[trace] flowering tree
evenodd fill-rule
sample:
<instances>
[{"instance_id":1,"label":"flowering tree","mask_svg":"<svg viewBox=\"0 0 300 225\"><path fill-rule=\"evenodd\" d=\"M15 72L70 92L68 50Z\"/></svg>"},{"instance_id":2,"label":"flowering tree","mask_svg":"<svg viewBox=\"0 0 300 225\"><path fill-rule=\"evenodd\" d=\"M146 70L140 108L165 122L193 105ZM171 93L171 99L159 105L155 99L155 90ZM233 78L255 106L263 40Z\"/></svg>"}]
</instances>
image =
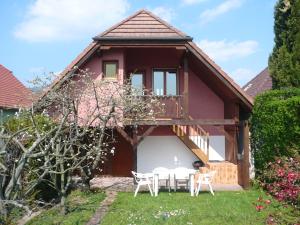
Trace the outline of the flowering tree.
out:
<instances>
[{"instance_id":1,"label":"flowering tree","mask_svg":"<svg viewBox=\"0 0 300 225\"><path fill-rule=\"evenodd\" d=\"M32 108L23 114L28 124L12 132L4 127L0 136L3 143L0 154L1 180L1 204L3 209L9 204L25 207L24 197L34 191L35 187L47 177L47 181L58 191L60 198L62 213L66 213L65 199L72 182L71 176L76 173L81 175L87 185L92 177L92 173L113 149L111 143L115 141L112 134L116 127L122 127L130 121L131 125L141 119L154 120L159 108L159 102L155 96L144 98L138 95L139 91L134 89L129 82L120 82L95 79L93 74L86 70L79 70L75 68L75 72L66 78L59 81L46 92L36 103ZM27 171L35 178L24 186L24 172L30 163L34 163L39 166ZM48 128L41 128L41 123L37 119L37 115L42 115L52 121L44 125ZM41 84L41 80L36 80L36 83Z\"/></svg>"}]
</instances>

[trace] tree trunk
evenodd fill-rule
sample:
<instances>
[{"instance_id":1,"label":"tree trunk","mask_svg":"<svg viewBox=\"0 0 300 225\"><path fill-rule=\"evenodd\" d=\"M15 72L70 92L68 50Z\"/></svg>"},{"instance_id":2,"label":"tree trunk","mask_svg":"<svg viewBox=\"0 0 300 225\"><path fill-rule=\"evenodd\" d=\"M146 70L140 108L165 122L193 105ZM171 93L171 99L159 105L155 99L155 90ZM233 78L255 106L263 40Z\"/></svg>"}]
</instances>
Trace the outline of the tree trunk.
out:
<instances>
[{"instance_id":1,"label":"tree trunk","mask_svg":"<svg viewBox=\"0 0 300 225\"><path fill-rule=\"evenodd\" d=\"M59 157L58 157L60 168L61 175L60 178L60 187L61 197L60 204L61 208L60 212L62 215L66 215L67 211L66 206L66 195L65 182L65 178L66 174L62 172L66 171L64 170L64 161L63 157L65 156L61 156ZM57 146L57 153L59 153L60 149L59 144Z\"/></svg>"},{"instance_id":2,"label":"tree trunk","mask_svg":"<svg viewBox=\"0 0 300 225\"><path fill-rule=\"evenodd\" d=\"M61 194L61 198L60 202L61 208L60 212L62 215L66 215L67 214L66 199L66 192L64 191L63 190Z\"/></svg>"},{"instance_id":3,"label":"tree trunk","mask_svg":"<svg viewBox=\"0 0 300 225\"><path fill-rule=\"evenodd\" d=\"M3 217L4 221L8 220L7 219L8 213L7 208L5 204L3 204L3 200L1 198L0 201L0 210L1 214Z\"/></svg>"},{"instance_id":4,"label":"tree trunk","mask_svg":"<svg viewBox=\"0 0 300 225\"><path fill-rule=\"evenodd\" d=\"M60 212L62 215L66 215L67 214L66 201L66 197L65 182L65 174L61 174L61 185L60 183L61 191L61 197L60 204L61 208Z\"/></svg>"}]
</instances>

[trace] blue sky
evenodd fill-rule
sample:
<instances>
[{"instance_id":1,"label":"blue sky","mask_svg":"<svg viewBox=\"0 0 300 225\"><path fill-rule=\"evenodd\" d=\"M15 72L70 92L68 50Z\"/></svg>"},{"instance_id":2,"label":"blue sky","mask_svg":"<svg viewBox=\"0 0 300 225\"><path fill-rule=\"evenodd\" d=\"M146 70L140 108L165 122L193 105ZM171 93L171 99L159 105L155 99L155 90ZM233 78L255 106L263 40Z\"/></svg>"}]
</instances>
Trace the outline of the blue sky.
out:
<instances>
[{"instance_id":1,"label":"blue sky","mask_svg":"<svg viewBox=\"0 0 300 225\"><path fill-rule=\"evenodd\" d=\"M195 42L240 85L244 84L267 66L268 57L273 48L273 10L276 0L161 0L79 0L1 0L0 5L0 63L12 71L24 83L38 75L50 72L60 72L87 46L92 37L140 9L145 8L150 10L184 32L193 37Z\"/></svg>"}]
</instances>

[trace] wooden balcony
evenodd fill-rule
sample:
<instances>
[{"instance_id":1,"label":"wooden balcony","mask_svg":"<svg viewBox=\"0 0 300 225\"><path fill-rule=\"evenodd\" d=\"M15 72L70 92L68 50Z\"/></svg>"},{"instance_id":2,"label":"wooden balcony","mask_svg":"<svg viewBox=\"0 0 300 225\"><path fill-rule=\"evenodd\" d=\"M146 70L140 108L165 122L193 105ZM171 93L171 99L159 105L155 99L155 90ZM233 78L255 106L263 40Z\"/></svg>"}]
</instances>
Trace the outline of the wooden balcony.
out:
<instances>
[{"instance_id":1,"label":"wooden balcony","mask_svg":"<svg viewBox=\"0 0 300 225\"><path fill-rule=\"evenodd\" d=\"M179 95L167 95L169 96L163 95L159 96L147 95L140 95L135 97L140 98L144 100L146 104L151 102L153 98L159 101L159 103L153 105L155 106L151 109L154 111L149 118L145 117L138 121L136 121L133 123L143 125L143 123L148 123L148 122L152 123L159 124L160 121L166 121L181 120L184 118L185 114L183 107L183 100L184 102L183 96ZM125 125L131 125L134 120L133 118L135 113L131 114L133 112L129 111L125 113L124 112L124 116L126 119ZM153 120L153 119L153 114L155 118L155 120Z\"/></svg>"},{"instance_id":2,"label":"wooden balcony","mask_svg":"<svg viewBox=\"0 0 300 225\"><path fill-rule=\"evenodd\" d=\"M158 109L159 114L156 114L156 118L167 119L180 119L184 117L183 102L183 97L182 95L168 96L164 95L162 96L157 96L161 104L162 109Z\"/></svg>"}]
</instances>

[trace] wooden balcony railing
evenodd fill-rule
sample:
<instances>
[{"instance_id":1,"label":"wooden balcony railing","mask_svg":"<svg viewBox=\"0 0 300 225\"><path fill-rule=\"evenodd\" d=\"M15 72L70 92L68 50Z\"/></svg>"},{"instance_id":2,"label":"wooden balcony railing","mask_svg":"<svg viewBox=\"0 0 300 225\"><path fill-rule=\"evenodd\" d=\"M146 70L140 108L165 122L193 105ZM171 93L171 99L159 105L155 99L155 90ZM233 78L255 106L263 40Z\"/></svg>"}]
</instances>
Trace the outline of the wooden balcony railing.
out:
<instances>
[{"instance_id":1,"label":"wooden balcony railing","mask_svg":"<svg viewBox=\"0 0 300 225\"><path fill-rule=\"evenodd\" d=\"M172 119L176 119L183 118L184 114L183 107L183 96L181 95L165 95L161 96L157 96L158 100L159 99L161 107L158 112L160 112L155 116L158 118Z\"/></svg>"},{"instance_id":2,"label":"wooden balcony railing","mask_svg":"<svg viewBox=\"0 0 300 225\"><path fill-rule=\"evenodd\" d=\"M154 98L159 101L159 104L154 104L153 108L151 109L154 111L152 115L155 115L156 120L157 119L180 119L184 117L183 102L183 96L179 95L170 95L166 96L166 95L161 96L145 95L138 95L137 98L142 99L146 102L151 102L151 98L152 100ZM124 117L128 120L130 121L132 118L133 114L129 111L124 113ZM149 118L144 118L145 121Z\"/></svg>"}]
</instances>

